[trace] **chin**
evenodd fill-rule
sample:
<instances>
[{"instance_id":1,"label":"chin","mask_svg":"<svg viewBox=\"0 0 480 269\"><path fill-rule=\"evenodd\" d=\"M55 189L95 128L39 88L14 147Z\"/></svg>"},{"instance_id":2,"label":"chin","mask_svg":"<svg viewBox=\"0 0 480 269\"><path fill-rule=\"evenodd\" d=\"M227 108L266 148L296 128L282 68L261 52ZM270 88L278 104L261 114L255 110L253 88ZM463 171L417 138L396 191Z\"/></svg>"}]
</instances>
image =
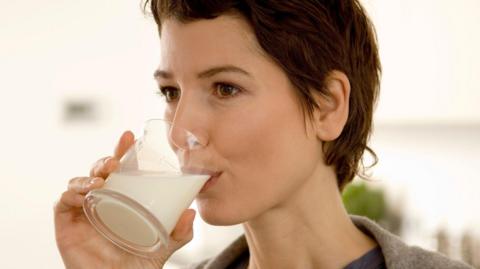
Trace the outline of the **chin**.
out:
<instances>
[{"instance_id":1,"label":"chin","mask_svg":"<svg viewBox=\"0 0 480 269\"><path fill-rule=\"evenodd\" d=\"M220 205L214 206L211 202L203 201L197 201L197 205L199 213L202 219L207 223L211 225L220 226L228 226L240 224L246 221L246 220L238 215L238 210L234 210L230 209L224 205Z\"/></svg>"}]
</instances>

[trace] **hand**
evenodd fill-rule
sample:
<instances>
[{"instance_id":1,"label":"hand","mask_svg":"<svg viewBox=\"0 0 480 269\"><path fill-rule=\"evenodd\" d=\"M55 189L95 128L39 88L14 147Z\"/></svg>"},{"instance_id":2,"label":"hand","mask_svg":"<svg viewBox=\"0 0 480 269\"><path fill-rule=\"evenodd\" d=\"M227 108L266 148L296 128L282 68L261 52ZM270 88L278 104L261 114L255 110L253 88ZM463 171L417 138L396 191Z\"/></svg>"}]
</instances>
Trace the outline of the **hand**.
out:
<instances>
[{"instance_id":1,"label":"hand","mask_svg":"<svg viewBox=\"0 0 480 269\"><path fill-rule=\"evenodd\" d=\"M195 211L191 208L184 211L170 237L170 243L168 248L161 249L161 255L156 259L143 258L129 253L117 247L98 233L85 216L82 207L85 196L90 190L101 188L109 174L117 168L120 158L124 155L128 148L134 144L134 134L127 130L121 137L115 149L113 156L100 159L93 166L88 177L77 177L70 180L67 189L61 196L59 201L55 204L54 211L55 232L57 245L65 265L67 269L94 268L162 268L169 257L193 238L193 221L195 217Z\"/></svg>"}]
</instances>

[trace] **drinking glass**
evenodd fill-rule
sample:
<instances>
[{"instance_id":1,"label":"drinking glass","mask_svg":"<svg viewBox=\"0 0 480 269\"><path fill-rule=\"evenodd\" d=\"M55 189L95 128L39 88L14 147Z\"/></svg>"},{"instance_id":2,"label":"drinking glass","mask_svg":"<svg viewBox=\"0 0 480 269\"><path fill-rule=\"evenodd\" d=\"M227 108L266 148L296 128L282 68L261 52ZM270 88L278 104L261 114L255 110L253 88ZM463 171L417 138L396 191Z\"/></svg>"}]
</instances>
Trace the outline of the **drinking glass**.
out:
<instances>
[{"instance_id":1,"label":"drinking glass","mask_svg":"<svg viewBox=\"0 0 480 269\"><path fill-rule=\"evenodd\" d=\"M145 123L143 134L127 151L120 161L119 167L108 176L103 187L89 192L86 196L83 207L88 219L98 232L119 247L136 255L147 257L154 257L158 255L162 246L166 247L169 243L169 237L183 211L190 205L208 179L214 175L211 165L211 159L201 141L191 132L166 120L158 119L152 119Z\"/></svg>"}]
</instances>

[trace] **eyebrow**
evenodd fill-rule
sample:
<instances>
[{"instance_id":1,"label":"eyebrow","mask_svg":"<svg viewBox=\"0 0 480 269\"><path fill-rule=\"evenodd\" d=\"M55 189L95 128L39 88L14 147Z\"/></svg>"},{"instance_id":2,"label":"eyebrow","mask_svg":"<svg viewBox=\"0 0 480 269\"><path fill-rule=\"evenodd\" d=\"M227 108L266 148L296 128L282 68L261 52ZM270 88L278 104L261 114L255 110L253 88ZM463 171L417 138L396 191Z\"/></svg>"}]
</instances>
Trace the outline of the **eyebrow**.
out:
<instances>
[{"instance_id":1,"label":"eyebrow","mask_svg":"<svg viewBox=\"0 0 480 269\"><path fill-rule=\"evenodd\" d=\"M245 75L251 77L251 74L244 70L238 67L230 65L226 65L224 66L219 66L210 68L197 74L198 79L199 78L206 78L211 77L219 73L227 72L230 73L237 73ZM161 70L156 70L154 73L154 78L157 79L161 78L166 79L168 79L173 78L173 74L167 71Z\"/></svg>"}]
</instances>

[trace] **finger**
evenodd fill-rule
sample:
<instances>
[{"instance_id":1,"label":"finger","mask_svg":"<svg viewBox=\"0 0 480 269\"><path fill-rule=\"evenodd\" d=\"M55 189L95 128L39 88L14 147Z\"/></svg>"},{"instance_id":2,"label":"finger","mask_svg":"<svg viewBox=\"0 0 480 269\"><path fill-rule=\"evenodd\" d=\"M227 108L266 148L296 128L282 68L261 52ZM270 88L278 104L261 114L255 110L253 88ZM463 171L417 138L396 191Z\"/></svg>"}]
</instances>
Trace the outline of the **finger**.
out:
<instances>
[{"instance_id":1,"label":"finger","mask_svg":"<svg viewBox=\"0 0 480 269\"><path fill-rule=\"evenodd\" d=\"M134 143L134 134L130 131L125 131L122 135L114 151L114 155L113 158L117 159L115 160L120 160L121 158L126 152Z\"/></svg>"},{"instance_id":2,"label":"finger","mask_svg":"<svg viewBox=\"0 0 480 269\"><path fill-rule=\"evenodd\" d=\"M96 161L91 167L90 174L89 172L90 177L100 176L98 174L99 169L100 170L101 170L101 166L107 161L107 159L111 158L110 156L106 156Z\"/></svg>"},{"instance_id":3,"label":"finger","mask_svg":"<svg viewBox=\"0 0 480 269\"><path fill-rule=\"evenodd\" d=\"M122 135L115 149L114 155L113 157L109 156L100 159L94 163L90 171L90 177L101 177L106 179L110 173L114 171L118 166L118 162L128 149L134 142L134 136L132 132L126 130Z\"/></svg>"},{"instance_id":4,"label":"finger","mask_svg":"<svg viewBox=\"0 0 480 269\"><path fill-rule=\"evenodd\" d=\"M186 209L182 214L173 231L171 235L171 238L181 246L189 242L193 237L193 223L195 218L196 212L195 210L191 209Z\"/></svg>"},{"instance_id":5,"label":"finger","mask_svg":"<svg viewBox=\"0 0 480 269\"><path fill-rule=\"evenodd\" d=\"M104 179L99 177L77 177L70 180L68 186L68 190L74 192L78 194L85 194L89 192L90 190L95 189L102 187L104 183Z\"/></svg>"},{"instance_id":6,"label":"finger","mask_svg":"<svg viewBox=\"0 0 480 269\"><path fill-rule=\"evenodd\" d=\"M93 177L100 177L104 179L106 179L110 173L114 171L118 166L119 161L109 156L110 157L106 157L102 158L96 162L95 162L90 171L90 176Z\"/></svg>"},{"instance_id":7,"label":"finger","mask_svg":"<svg viewBox=\"0 0 480 269\"><path fill-rule=\"evenodd\" d=\"M70 211L75 208L76 209L82 207L85 196L81 194L79 194L72 190L69 190L62 193L60 200L59 200L55 203L54 210L56 214Z\"/></svg>"}]
</instances>

